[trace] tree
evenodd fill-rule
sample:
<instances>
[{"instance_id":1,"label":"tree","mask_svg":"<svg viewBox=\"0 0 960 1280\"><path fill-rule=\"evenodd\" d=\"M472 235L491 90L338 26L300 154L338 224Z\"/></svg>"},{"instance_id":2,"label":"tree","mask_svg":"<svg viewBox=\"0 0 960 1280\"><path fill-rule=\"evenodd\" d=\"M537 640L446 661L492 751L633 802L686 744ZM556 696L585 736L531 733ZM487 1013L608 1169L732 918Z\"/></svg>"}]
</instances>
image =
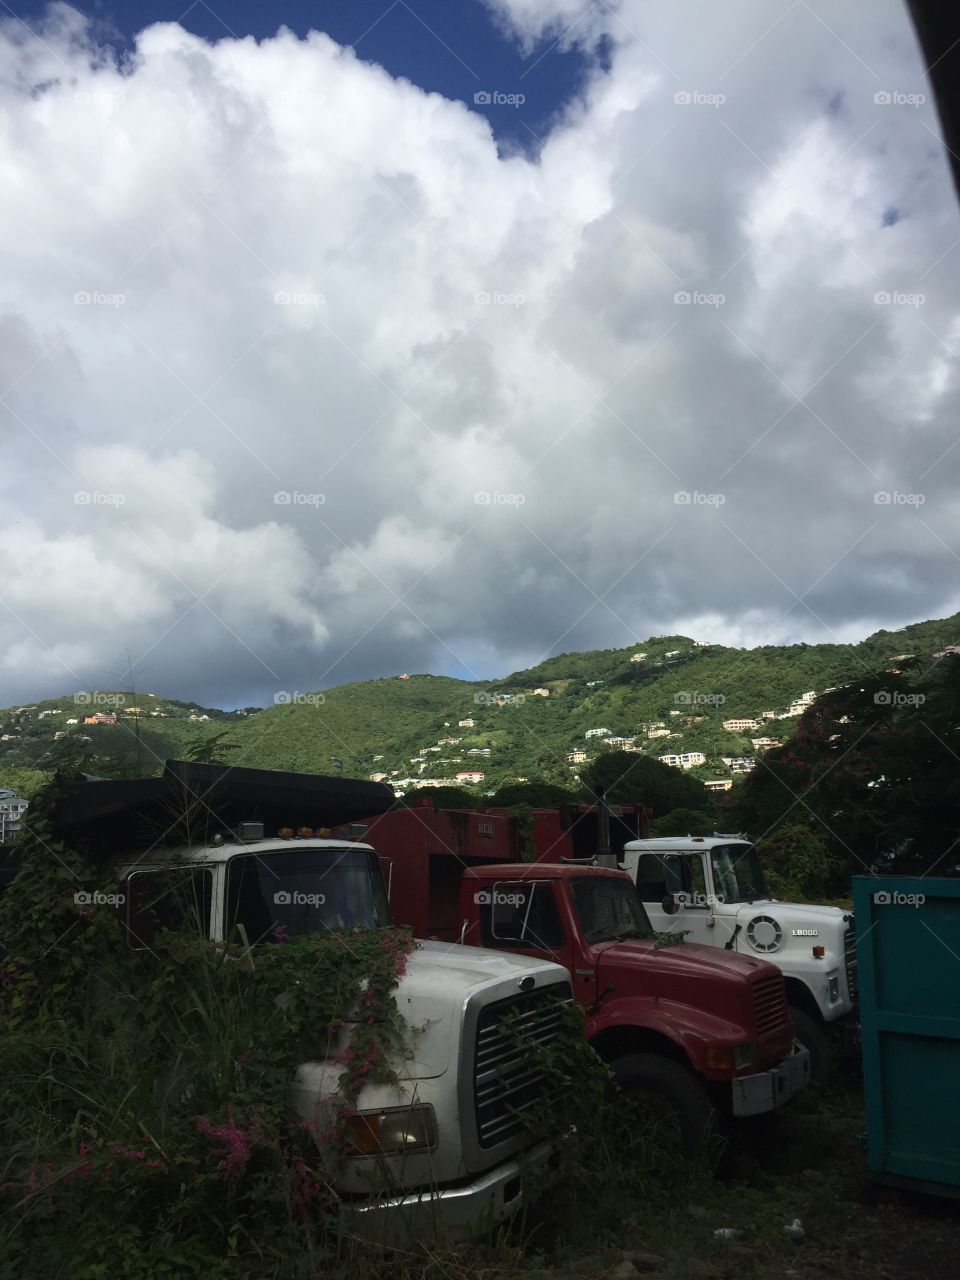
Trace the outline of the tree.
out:
<instances>
[{"instance_id":1,"label":"tree","mask_svg":"<svg viewBox=\"0 0 960 1280\"><path fill-rule=\"evenodd\" d=\"M798 822L815 832L826 848L829 860L829 888L848 893L850 875L878 869L913 874L955 874L959 868L956 815L960 807L960 657L942 658L922 674L916 663L900 662L898 670L878 672L821 697L802 717L786 746L769 752L739 790L734 806L738 822L748 828L759 842Z\"/></svg>"},{"instance_id":2,"label":"tree","mask_svg":"<svg viewBox=\"0 0 960 1280\"><path fill-rule=\"evenodd\" d=\"M786 900L817 901L825 897L831 869L830 859L825 842L807 826L799 822L780 826L757 846L769 888L774 895Z\"/></svg>"},{"instance_id":3,"label":"tree","mask_svg":"<svg viewBox=\"0 0 960 1280\"><path fill-rule=\"evenodd\" d=\"M199 735L186 741L184 750L186 759L193 762L208 764L215 763L229 763L223 757L242 748L236 742L229 741L232 731L228 729L214 735Z\"/></svg>"},{"instance_id":4,"label":"tree","mask_svg":"<svg viewBox=\"0 0 960 1280\"><path fill-rule=\"evenodd\" d=\"M712 812L712 798L701 782L677 769L650 758L621 751L610 751L602 754L586 768L583 781L594 794L602 789L608 800L617 803L642 803L651 807L655 818L681 807Z\"/></svg>"},{"instance_id":5,"label":"tree","mask_svg":"<svg viewBox=\"0 0 960 1280\"><path fill-rule=\"evenodd\" d=\"M476 796L464 788L453 786L439 786L433 787L425 786L409 791L399 802L406 807L417 807L424 798L429 799L437 809L471 809L477 807L478 801Z\"/></svg>"},{"instance_id":6,"label":"tree","mask_svg":"<svg viewBox=\"0 0 960 1280\"><path fill-rule=\"evenodd\" d=\"M578 798L576 794L565 787L547 782L530 782L526 783L506 783L497 790L488 802L491 807L529 806L535 808L555 808L562 805L576 803Z\"/></svg>"},{"instance_id":7,"label":"tree","mask_svg":"<svg viewBox=\"0 0 960 1280\"><path fill-rule=\"evenodd\" d=\"M710 814L704 811L687 808L678 808L662 816L654 819L650 822L650 837L683 835L700 836L712 835L716 827L716 819Z\"/></svg>"}]
</instances>

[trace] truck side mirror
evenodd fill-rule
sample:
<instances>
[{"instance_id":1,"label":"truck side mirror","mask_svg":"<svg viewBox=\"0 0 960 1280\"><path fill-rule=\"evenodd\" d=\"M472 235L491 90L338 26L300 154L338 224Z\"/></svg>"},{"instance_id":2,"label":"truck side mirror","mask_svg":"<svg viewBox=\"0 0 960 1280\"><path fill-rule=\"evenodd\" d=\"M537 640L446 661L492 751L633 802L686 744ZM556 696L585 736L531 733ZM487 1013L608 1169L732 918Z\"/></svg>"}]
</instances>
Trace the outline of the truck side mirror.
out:
<instances>
[{"instance_id":1,"label":"truck side mirror","mask_svg":"<svg viewBox=\"0 0 960 1280\"><path fill-rule=\"evenodd\" d=\"M674 895L670 894L666 894L662 900L661 905L663 911L668 914L676 914L679 910L679 903Z\"/></svg>"}]
</instances>

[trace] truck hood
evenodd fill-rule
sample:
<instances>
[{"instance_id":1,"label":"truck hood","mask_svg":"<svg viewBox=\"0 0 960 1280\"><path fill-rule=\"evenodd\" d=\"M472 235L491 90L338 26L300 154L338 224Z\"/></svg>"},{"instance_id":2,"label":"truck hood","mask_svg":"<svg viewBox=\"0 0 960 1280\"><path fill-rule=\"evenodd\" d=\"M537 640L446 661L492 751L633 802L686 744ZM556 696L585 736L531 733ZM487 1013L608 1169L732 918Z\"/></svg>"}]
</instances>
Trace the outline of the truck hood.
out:
<instances>
[{"instance_id":1,"label":"truck hood","mask_svg":"<svg viewBox=\"0 0 960 1280\"><path fill-rule=\"evenodd\" d=\"M672 982L683 979L690 979L696 982L713 981L718 987L752 981L759 971L771 968L767 962L720 948L688 943L659 947L651 940L625 940L610 944L599 944L596 948L599 977L613 981L612 970L621 967L627 971L644 975L644 993L666 995L666 991L654 990L662 977Z\"/></svg>"},{"instance_id":2,"label":"truck hood","mask_svg":"<svg viewBox=\"0 0 960 1280\"><path fill-rule=\"evenodd\" d=\"M520 979L532 977L538 987L569 980L568 972L561 966L534 958L467 946L431 941L419 942L408 958L406 971L398 984L395 995L399 1011L410 1027L405 1041L411 1057L399 1068L399 1079L412 1080L439 1076L449 1069L456 1073L459 1056L463 1010L469 998L486 988L490 1000L517 994Z\"/></svg>"},{"instance_id":3,"label":"truck hood","mask_svg":"<svg viewBox=\"0 0 960 1280\"><path fill-rule=\"evenodd\" d=\"M815 928L833 930L843 928L846 916L852 916L852 912L836 907L811 904L801 904L772 900L759 900L752 903L738 904L737 922L744 930L750 922L758 916L766 916L776 920L787 928Z\"/></svg>"}]
</instances>

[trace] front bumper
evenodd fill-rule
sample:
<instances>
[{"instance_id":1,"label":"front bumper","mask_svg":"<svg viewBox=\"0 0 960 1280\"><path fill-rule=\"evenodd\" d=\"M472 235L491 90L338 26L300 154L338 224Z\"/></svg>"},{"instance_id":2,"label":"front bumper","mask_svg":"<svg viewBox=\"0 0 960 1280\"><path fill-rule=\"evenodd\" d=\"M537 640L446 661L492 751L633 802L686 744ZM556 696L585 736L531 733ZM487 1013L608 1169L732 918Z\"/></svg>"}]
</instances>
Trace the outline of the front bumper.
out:
<instances>
[{"instance_id":1,"label":"front bumper","mask_svg":"<svg viewBox=\"0 0 960 1280\"><path fill-rule=\"evenodd\" d=\"M413 1242L470 1239L510 1217L521 1207L530 1179L547 1179L559 1163L560 1147L557 1143L545 1142L509 1161L479 1175L471 1181L451 1187L437 1187L415 1193L375 1200L345 1201L341 1203L339 1218L341 1232L387 1246L408 1246Z\"/></svg>"},{"instance_id":2,"label":"front bumper","mask_svg":"<svg viewBox=\"0 0 960 1280\"><path fill-rule=\"evenodd\" d=\"M732 1109L735 1116L749 1116L767 1113L779 1108L809 1083L810 1074L810 1062L808 1050L795 1041L791 1053L775 1067L760 1073L734 1079L732 1083Z\"/></svg>"}]
</instances>

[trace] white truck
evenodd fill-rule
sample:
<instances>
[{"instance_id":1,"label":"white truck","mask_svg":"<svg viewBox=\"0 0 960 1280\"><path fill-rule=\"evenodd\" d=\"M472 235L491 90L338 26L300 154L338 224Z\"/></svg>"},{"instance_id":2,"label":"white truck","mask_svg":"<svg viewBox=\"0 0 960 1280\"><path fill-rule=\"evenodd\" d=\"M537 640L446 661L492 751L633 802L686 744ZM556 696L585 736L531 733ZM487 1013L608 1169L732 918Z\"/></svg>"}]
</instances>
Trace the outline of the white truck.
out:
<instances>
[{"instance_id":1,"label":"white truck","mask_svg":"<svg viewBox=\"0 0 960 1280\"><path fill-rule=\"evenodd\" d=\"M439 1236L456 1239L510 1217L523 1202L531 1177L541 1181L560 1160L560 1135L533 1137L524 1112L544 1109L543 1054L525 1055L516 1035L544 1047L563 1031L562 1005L572 1001L570 974L552 961L457 945L418 942L394 993L407 1027L404 1050L396 1056L397 1084L367 1083L357 1098L357 1140L336 1185L342 1227L387 1244ZM392 789L360 780L171 760L159 778L66 780L62 786L57 825L94 845L119 900L130 946L148 946L157 928L192 928L216 943L244 938L254 951L302 934L391 927L392 921L379 855L351 829L331 840L329 828L364 815L385 811L395 803ZM338 1084L345 1067L337 1058L350 1042L348 1025L315 1060L300 1063L291 1080L291 1111L324 1129L338 1103ZM501 1024L515 1010L509 1034Z\"/></svg>"},{"instance_id":2,"label":"white truck","mask_svg":"<svg viewBox=\"0 0 960 1280\"><path fill-rule=\"evenodd\" d=\"M624 844L621 865L630 873L654 928L660 932L683 932L692 942L719 947L768 960L782 970L797 1039L811 1052L811 1077L822 1080L828 1074L832 1052L827 1026L851 1017L856 1007L856 944L853 915L836 907L782 902L769 896L755 847L745 836L716 833L712 837L682 836L632 840Z\"/></svg>"},{"instance_id":3,"label":"white truck","mask_svg":"<svg viewBox=\"0 0 960 1280\"><path fill-rule=\"evenodd\" d=\"M510 1216L521 1205L526 1174L556 1162L557 1143L532 1141L521 1114L538 1100L537 1070L499 1031L500 1016L516 1007L535 1027L538 1044L548 1041L560 1022L559 1005L571 999L569 974L558 964L464 946L425 942L414 949L396 991L397 1004L409 1028L406 1059L396 1062L399 1084L365 1084L356 1104L364 1141L347 1163L338 1186L342 1226L369 1239L400 1244L438 1234L457 1239ZM258 824L245 824L248 838L151 852L120 869L127 933L132 946L147 947L157 927L179 927L186 905L213 943L241 934L254 944L329 930L388 927L392 924L377 853L370 845L320 838L264 838ZM323 1130L332 1118L339 1077L346 1068L335 1060L349 1042L346 1027L321 1060L302 1062L291 1084L295 1110Z\"/></svg>"}]
</instances>

